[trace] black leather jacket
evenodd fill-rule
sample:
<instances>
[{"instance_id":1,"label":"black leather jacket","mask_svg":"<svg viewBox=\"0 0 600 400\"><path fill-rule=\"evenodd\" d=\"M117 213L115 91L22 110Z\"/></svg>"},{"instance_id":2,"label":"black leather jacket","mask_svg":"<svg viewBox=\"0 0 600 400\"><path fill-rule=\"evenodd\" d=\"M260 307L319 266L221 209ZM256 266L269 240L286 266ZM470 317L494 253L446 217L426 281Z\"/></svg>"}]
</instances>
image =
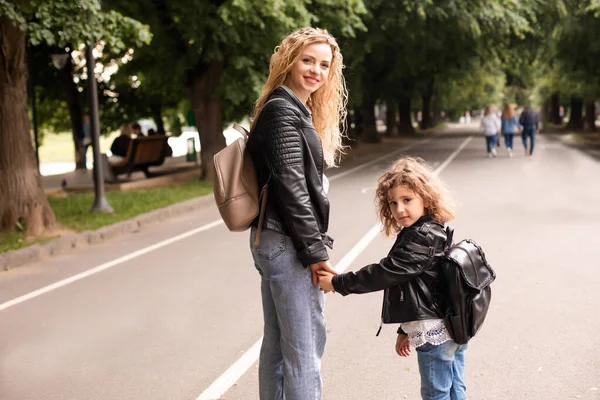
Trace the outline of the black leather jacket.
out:
<instances>
[{"instance_id":1,"label":"black leather jacket","mask_svg":"<svg viewBox=\"0 0 600 400\"><path fill-rule=\"evenodd\" d=\"M400 323L418 320L440 318L433 306L427 299L419 288L416 279L422 279L435 299L440 292L439 268L436 268L439 258L434 256L434 253L439 255L444 249L447 236L443 224L429 216L423 216L410 227L402 229L387 257L383 259L378 263L366 266L355 272L349 272L335 276L332 281L335 291L345 296L351 293L357 294L385 290L382 315L382 323ZM419 252L413 245L424 246L431 249L431 254L423 254L422 247Z\"/></svg>"},{"instance_id":2,"label":"black leather jacket","mask_svg":"<svg viewBox=\"0 0 600 400\"><path fill-rule=\"evenodd\" d=\"M263 228L271 229L291 237L303 266L329 259L325 245L331 248L333 241L327 234L329 215L329 202L323 188L324 159L321 141L313 125L310 112L297 97L281 87L273 91L269 99L284 99L272 101L265 105L254 126L247 143L247 147L257 171L259 188L269 181L266 211ZM257 226L259 221L255 220L253 225Z\"/></svg>"}]
</instances>

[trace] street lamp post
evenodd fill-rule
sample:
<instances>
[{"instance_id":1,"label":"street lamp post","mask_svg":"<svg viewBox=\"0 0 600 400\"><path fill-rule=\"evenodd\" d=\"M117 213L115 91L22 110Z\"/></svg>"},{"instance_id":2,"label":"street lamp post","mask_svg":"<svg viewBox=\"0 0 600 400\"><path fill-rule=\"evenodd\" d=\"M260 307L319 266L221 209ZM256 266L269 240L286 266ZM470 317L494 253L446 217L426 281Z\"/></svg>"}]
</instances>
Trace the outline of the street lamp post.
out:
<instances>
[{"instance_id":1,"label":"street lamp post","mask_svg":"<svg viewBox=\"0 0 600 400\"><path fill-rule=\"evenodd\" d=\"M90 112L90 121L93 155L93 172L94 178L95 200L90 212L95 212L110 213L114 212L108 203L105 196L104 183L100 150L99 145L99 121L97 89L97 82L95 76L95 60L93 54L93 49L95 46L95 41L93 38L86 48L86 62L88 78L88 85ZM88 21L91 25L92 18L91 13L88 13Z\"/></svg>"}]
</instances>

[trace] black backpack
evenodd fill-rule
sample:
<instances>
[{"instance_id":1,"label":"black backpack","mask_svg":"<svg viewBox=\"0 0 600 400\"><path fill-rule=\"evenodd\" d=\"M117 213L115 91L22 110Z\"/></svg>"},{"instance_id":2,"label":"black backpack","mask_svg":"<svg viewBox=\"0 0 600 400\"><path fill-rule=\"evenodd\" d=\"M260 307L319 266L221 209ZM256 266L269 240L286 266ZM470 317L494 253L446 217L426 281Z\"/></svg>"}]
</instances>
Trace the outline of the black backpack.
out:
<instances>
[{"instance_id":1,"label":"black backpack","mask_svg":"<svg viewBox=\"0 0 600 400\"><path fill-rule=\"evenodd\" d=\"M490 284L496 279L496 274L487 261L483 251L475 242L469 239L463 240L456 244L452 244L453 229L448 226L446 244L444 252L438 256L440 261L436 265L441 271L443 283L443 289L438 301L434 301L429 290L421 278L417 277L416 281L427 299L432 303L444 320L446 327L454 341L458 344L466 344L480 329L485 319L491 300L491 291Z\"/></svg>"}]
</instances>

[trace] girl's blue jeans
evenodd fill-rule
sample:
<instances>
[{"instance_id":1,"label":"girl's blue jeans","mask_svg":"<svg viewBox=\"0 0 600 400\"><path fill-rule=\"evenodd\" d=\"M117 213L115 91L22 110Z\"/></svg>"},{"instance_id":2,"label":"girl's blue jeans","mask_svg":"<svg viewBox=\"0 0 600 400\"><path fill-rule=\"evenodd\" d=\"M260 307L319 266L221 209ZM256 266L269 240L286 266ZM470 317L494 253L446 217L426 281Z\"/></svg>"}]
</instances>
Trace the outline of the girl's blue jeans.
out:
<instances>
[{"instance_id":1,"label":"girl's blue jeans","mask_svg":"<svg viewBox=\"0 0 600 400\"><path fill-rule=\"evenodd\" d=\"M513 145L514 133L503 133L505 140L505 144L507 148L512 150L513 149Z\"/></svg>"},{"instance_id":2,"label":"girl's blue jeans","mask_svg":"<svg viewBox=\"0 0 600 400\"><path fill-rule=\"evenodd\" d=\"M269 229L265 229L261 232L259 247L253 246L257 229L251 228L250 245L255 265L261 276L261 288L264 322L264 334L259 359L259 395L261 400L321 400L322 384L320 368L326 340L326 329L324 315L324 293L320 291L319 286L312 284L311 269L303 266L298 257L291 238Z\"/></svg>"},{"instance_id":3,"label":"girl's blue jeans","mask_svg":"<svg viewBox=\"0 0 600 400\"><path fill-rule=\"evenodd\" d=\"M467 400L466 387L464 381L464 355L467 345L458 345L453 340L449 340L438 346L427 343L416 348L421 379L421 395L423 400Z\"/></svg>"},{"instance_id":4,"label":"girl's blue jeans","mask_svg":"<svg viewBox=\"0 0 600 400\"><path fill-rule=\"evenodd\" d=\"M492 149L494 149L496 148L496 144L497 136L495 133L494 135L486 136L485 135L486 140L487 152L490 153L491 153Z\"/></svg>"}]
</instances>

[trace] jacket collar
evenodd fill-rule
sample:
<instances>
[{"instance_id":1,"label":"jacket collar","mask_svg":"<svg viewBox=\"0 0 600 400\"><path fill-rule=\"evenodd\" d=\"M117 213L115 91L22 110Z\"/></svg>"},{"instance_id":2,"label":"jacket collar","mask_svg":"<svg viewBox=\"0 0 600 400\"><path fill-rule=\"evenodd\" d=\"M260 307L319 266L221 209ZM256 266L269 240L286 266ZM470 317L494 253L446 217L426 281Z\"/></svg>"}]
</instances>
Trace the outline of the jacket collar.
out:
<instances>
[{"instance_id":1,"label":"jacket collar","mask_svg":"<svg viewBox=\"0 0 600 400\"><path fill-rule=\"evenodd\" d=\"M411 227L417 227L425 223L432 223L437 224L443 226L443 224L435 219L433 216L429 215L424 215L415 222Z\"/></svg>"},{"instance_id":2,"label":"jacket collar","mask_svg":"<svg viewBox=\"0 0 600 400\"><path fill-rule=\"evenodd\" d=\"M414 224L407 228L403 228L399 233L398 235L399 235L404 232L411 229L418 229L426 223L439 225L443 228L444 226L445 225L438 221L432 216L430 215L425 215L421 217L414 223Z\"/></svg>"},{"instance_id":3,"label":"jacket collar","mask_svg":"<svg viewBox=\"0 0 600 400\"><path fill-rule=\"evenodd\" d=\"M311 118L312 114L311 112L294 93L293 91L286 86L282 85L273 91L269 98L276 98L274 97L284 98L289 101L296 105L307 117Z\"/></svg>"}]
</instances>

